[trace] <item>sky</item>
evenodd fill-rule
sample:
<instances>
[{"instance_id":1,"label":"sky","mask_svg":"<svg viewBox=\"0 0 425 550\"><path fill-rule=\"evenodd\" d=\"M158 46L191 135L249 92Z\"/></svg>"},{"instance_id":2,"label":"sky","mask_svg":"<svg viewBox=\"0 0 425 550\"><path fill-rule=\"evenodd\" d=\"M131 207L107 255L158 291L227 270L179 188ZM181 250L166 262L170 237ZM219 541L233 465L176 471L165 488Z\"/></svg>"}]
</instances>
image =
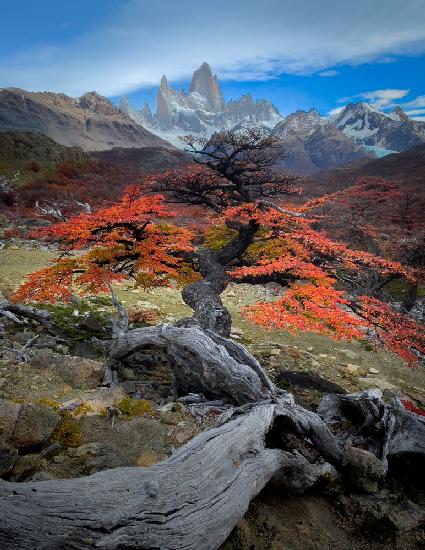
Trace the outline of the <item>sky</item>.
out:
<instances>
[{"instance_id":1,"label":"sky","mask_svg":"<svg viewBox=\"0 0 425 550\"><path fill-rule=\"evenodd\" d=\"M254 99L269 98L284 115L299 109L317 108L323 115L332 114L351 101L366 101L383 110L390 110L399 104L412 117L425 121L425 0L261 0L217 0L207 3L196 0L63 0L20 0L2 5L2 31L0 35L0 87L14 86L33 91L53 91L75 96L94 90L116 101L124 93L137 109L147 101L154 110L156 90L162 75L166 74L170 84L187 90L192 71L206 60L218 76L226 101L250 92Z\"/></svg>"}]
</instances>

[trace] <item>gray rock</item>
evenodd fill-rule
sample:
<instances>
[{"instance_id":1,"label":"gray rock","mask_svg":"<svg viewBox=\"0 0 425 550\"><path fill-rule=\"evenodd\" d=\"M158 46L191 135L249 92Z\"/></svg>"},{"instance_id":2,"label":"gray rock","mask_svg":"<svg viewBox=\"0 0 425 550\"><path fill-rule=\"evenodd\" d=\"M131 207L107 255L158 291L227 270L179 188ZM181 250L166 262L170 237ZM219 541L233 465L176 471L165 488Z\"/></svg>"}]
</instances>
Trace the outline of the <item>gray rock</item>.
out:
<instances>
[{"instance_id":1,"label":"gray rock","mask_svg":"<svg viewBox=\"0 0 425 550\"><path fill-rule=\"evenodd\" d=\"M4 446L0 447L0 476L5 474L9 472L13 469L15 465L18 460L18 452L16 448L9 445Z\"/></svg>"},{"instance_id":2,"label":"gray rock","mask_svg":"<svg viewBox=\"0 0 425 550\"><path fill-rule=\"evenodd\" d=\"M42 468L45 462L41 456L37 454L30 454L19 457L19 458L14 467L11 474L11 480L16 481L24 479L30 476Z\"/></svg>"},{"instance_id":3,"label":"gray rock","mask_svg":"<svg viewBox=\"0 0 425 550\"><path fill-rule=\"evenodd\" d=\"M20 410L22 406L7 400L0 399L0 443L9 441L12 437L19 414Z\"/></svg>"},{"instance_id":4,"label":"gray rock","mask_svg":"<svg viewBox=\"0 0 425 550\"><path fill-rule=\"evenodd\" d=\"M342 465L344 475L353 487L360 492L365 493L374 493L378 491L380 482L384 481L385 475L385 471L383 465L375 455L365 450L350 446L347 446L345 450Z\"/></svg>"},{"instance_id":5,"label":"gray rock","mask_svg":"<svg viewBox=\"0 0 425 550\"><path fill-rule=\"evenodd\" d=\"M11 440L12 443L19 448L29 447L46 443L60 421L60 415L45 405L39 404L24 404L21 408L19 414Z\"/></svg>"}]
</instances>

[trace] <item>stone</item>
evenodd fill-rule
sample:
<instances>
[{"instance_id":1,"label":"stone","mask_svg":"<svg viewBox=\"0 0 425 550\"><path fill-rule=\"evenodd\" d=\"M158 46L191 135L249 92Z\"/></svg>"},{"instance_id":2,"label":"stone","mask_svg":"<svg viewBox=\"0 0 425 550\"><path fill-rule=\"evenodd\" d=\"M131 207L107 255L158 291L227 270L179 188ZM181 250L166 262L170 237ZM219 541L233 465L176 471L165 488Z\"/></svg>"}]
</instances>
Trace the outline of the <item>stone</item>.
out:
<instances>
[{"instance_id":1,"label":"stone","mask_svg":"<svg viewBox=\"0 0 425 550\"><path fill-rule=\"evenodd\" d=\"M349 349L341 349L340 352L346 357L352 360L355 360L359 358L359 354Z\"/></svg>"},{"instance_id":2,"label":"stone","mask_svg":"<svg viewBox=\"0 0 425 550\"><path fill-rule=\"evenodd\" d=\"M0 476L1 476L11 471L14 467L19 458L18 454L18 450L14 447L10 445L4 445L0 447Z\"/></svg>"},{"instance_id":3,"label":"stone","mask_svg":"<svg viewBox=\"0 0 425 550\"><path fill-rule=\"evenodd\" d=\"M369 367L369 373L372 374L379 374L380 370L379 372L379 369L376 369L371 367L370 369Z\"/></svg>"},{"instance_id":4,"label":"stone","mask_svg":"<svg viewBox=\"0 0 425 550\"><path fill-rule=\"evenodd\" d=\"M36 454L29 454L19 457L19 458L14 467L11 474L11 481L17 481L26 478L33 474L37 471L41 469L46 462L40 455Z\"/></svg>"},{"instance_id":5,"label":"stone","mask_svg":"<svg viewBox=\"0 0 425 550\"><path fill-rule=\"evenodd\" d=\"M146 309L152 309L157 311L161 311L160 310L159 306L148 301L142 300L138 300L136 303L137 306Z\"/></svg>"},{"instance_id":6,"label":"stone","mask_svg":"<svg viewBox=\"0 0 425 550\"><path fill-rule=\"evenodd\" d=\"M7 383L7 379L3 377L1 378L0 379L0 388L1 388Z\"/></svg>"},{"instance_id":7,"label":"stone","mask_svg":"<svg viewBox=\"0 0 425 550\"><path fill-rule=\"evenodd\" d=\"M385 470L382 464L375 455L365 450L350 446L345 448L342 464L342 468L344 475L353 487L360 492L370 494L377 492L379 488L379 484L385 479Z\"/></svg>"},{"instance_id":8,"label":"stone","mask_svg":"<svg viewBox=\"0 0 425 550\"><path fill-rule=\"evenodd\" d=\"M119 377L124 381L130 381L135 379L135 373L133 369L129 367L120 366L119 373Z\"/></svg>"},{"instance_id":9,"label":"stone","mask_svg":"<svg viewBox=\"0 0 425 550\"><path fill-rule=\"evenodd\" d=\"M359 378L358 381L364 385L366 387L371 388L376 387L382 390L393 390L397 389L395 385L382 378L373 377L369 377L367 378Z\"/></svg>"},{"instance_id":10,"label":"stone","mask_svg":"<svg viewBox=\"0 0 425 550\"><path fill-rule=\"evenodd\" d=\"M18 420L20 410L22 406L7 400L0 399L0 442L6 442L10 440L13 434L17 420Z\"/></svg>"},{"instance_id":11,"label":"stone","mask_svg":"<svg viewBox=\"0 0 425 550\"><path fill-rule=\"evenodd\" d=\"M190 440L192 437L192 432L187 430L185 430L177 433L175 437L176 437L176 439L179 444L183 444Z\"/></svg>"},{"instance_id":12,"label":"stone","mask_svg":"<svg viewBox=\"0 0 425 550\"><path fill-rule=\"evenodd\" d=\"M149 450L144 452L138 457L137 462L137 466L142 467L149 467L155 464L159 461L159 458L155 452Z\"/></svg>"},{"instance_id":13,"label":"stone","mask_svg":"<svg viewBox=\"0 0 425 550\"><path fill-rule=\"evenodd\" d=\"M60 415L45 405L39 404L23 404L20 410L11 441L16 447L21 448L29 447L46 443L60 421Z\"/></svg>"},{"instance_id":14,"label":"stone","mask_svg":"<svg viewBox=\"0 0 425 550\"><path fill-rule=\"evenodd\" d=\"M168 425L177 425L180 419L179 415L177 413L169 411L159 411L161 424L162 423Z\"/></svg>"}]
</instances>

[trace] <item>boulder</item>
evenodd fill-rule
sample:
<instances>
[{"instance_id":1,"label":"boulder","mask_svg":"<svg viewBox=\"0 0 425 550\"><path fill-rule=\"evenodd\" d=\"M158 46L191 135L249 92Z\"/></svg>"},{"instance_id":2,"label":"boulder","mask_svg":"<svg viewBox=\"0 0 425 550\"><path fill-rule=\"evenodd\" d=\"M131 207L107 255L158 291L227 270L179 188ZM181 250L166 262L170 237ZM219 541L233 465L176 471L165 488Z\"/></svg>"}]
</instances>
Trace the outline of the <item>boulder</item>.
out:
<instances>
[{"instance_id":1,"label":"boulder","mask_svg":"<svg viewBox=\"0 0 425 550\"><path fill-rule=\"evenodd\" d=\"M359 492L372 494L378 491L379 485L385 478L385 470L379 459L373 454L365 450L351 446L347 446L345 450L342 465L344 475L351 485Z\"/></svg>"},{"instance_id":2,"label":"boulder","mask_svg":"<svg viewBox=\"0 0 425 550\"><path fill-rule=\"evenodd\" d=\"M19 457L12 471L11 476L11 481L18 481L26 478L30 476L36 472L42 469L45 464L45 460L40 455L36 454L30 454Z\"/></svg>"},{"instance_id":3,"label":"boulder","mask_svg":"<svg viewBox=\"0 0 425 550\"><path fill-rule=\"evenodd\" d=\"M21 408L19 414L11 440L12 444L19 448L25 448L46 443L60 421L60 415L45 405L39 404L24 404Z\"/></svg>"},{"instance_id":4,"label":"boulder","mask_svg":"<svg viewBox=\"0 0 425 550\"><path fill-rule=\"evenodd\" d=\"M13 434L19 415L22 405L14 403L11 401L0 399L0 443L9 441Z\"/></svg>"}]
</instances>

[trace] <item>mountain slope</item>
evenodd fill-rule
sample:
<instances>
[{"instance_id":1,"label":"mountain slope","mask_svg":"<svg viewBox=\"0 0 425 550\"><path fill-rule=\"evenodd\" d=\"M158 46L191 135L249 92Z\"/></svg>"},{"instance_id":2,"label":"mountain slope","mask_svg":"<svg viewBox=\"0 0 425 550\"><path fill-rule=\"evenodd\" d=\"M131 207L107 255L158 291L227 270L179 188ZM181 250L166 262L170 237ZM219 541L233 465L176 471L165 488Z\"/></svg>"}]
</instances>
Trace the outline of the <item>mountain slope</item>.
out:
<instances>
[{"instance_id":1,"label":"mountain slope","mask_svg":"<svg viewBox=\"0 0 425 550\"><path fill-rule=\"evenodd\" d=\"M77 164L88 160L90 158L78 147L68 147L57 143L47 136L28 132L0 132L0 162L7 164L18 162L36 161L42 163L53 164L67 160L71 161Z\"/></svg>"},{"instance_id":2,"label":"mountain slope","mask_svg":"<svg viewBox=\"0 0 425 550\"><path fill-rule=\"evenodd\" d=\"M404 113L400 107L396 107L392 113L384 113L374 108L370 105L366 103L353 103L346 106L343 110L333 121L336 127L356 143L366 146L380 148L392 151L402 151L425 142L425 123L417 121L411 119Z\"/></svg>"},{"instance_id":3,"label":"mountain slope","mask_svg":"<svg viewBox=\"0 0 425 550\"><path fill-rule=\"evenodd\" d=\"M365 177L381 177L402 184L404 188L414 190L425 192L425 143L408 150L398 153L388 155L384 157L365 161L360 161L343 167L325 171L313 175L306 180L306 190L311 194L317 195L332 192L349 186L355 183L358 178Z\"/></svg>"},{"instance_id":4,"label":"mountain slope","mask_svg":"<svg viewBox=\"0 0 425 550\"><path fill-rule=\"evenodd\" d=\"M94 92L90 92L77 99L61 94L46 92L27 92L23 90L14 88L0 89L0 130L11 130L25 132L41 133L47 135L58 143L68 146L78 146L87 151L111 149L113 147L158 147L170 150L171 146L123 114L107 99Z\"/></svg>"},{"instance_id":5,"label":"mountain slope","mask_svg":"<svg viewBox=\"0 0 425 550\"><path fill-rule=\"evenodd\" d=\"M192 162L191 157L182 151L175 148L169 149L160 149L156 147L130 148L119 148L115 147L104 151L91 152L91 157L103 162L107 162L116 165L131 169L142 174L147 174L159 172L182 166Z\"/></svg>"},{"instance_id":6,"label":"mountain slope","mask_svg":"<svg viewBox=\"0 0 425 550\"><path fill-rule=\"evenodd\" d=\"M323 119L315 109L308 111L298 111L288 116L273 129L272 134L282 142L282 157L279 165L288 171L306 175L313 174L319 171L343 165L359 159L369 158L373 156L362 147L354 143L331 123Z\"/></svg>"}]
</instances>

